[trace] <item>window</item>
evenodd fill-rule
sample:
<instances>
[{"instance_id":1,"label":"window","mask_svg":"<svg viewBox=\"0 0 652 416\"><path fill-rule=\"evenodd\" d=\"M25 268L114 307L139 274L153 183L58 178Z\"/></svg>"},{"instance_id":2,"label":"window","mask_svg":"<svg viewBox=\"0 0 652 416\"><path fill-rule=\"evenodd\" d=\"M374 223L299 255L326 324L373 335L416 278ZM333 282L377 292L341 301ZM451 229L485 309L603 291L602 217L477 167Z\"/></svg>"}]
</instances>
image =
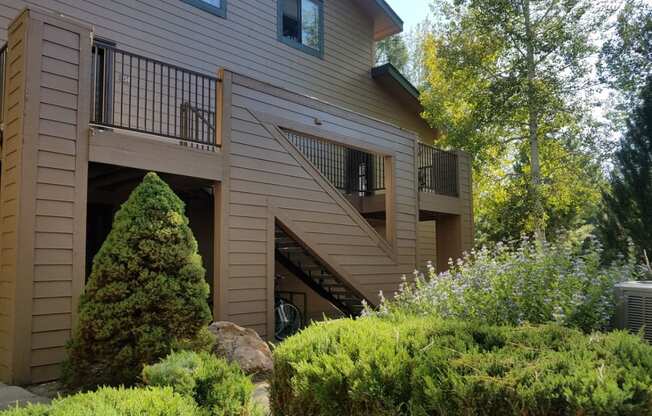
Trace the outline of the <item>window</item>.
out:
<instances>
[{"instance_id":1,"label":"window","mask_svg":"<svg viewBox=\"0 0 652 416\"><path fill-rule=\"evenodd\" d=\"M321 0L278 0L279 8L279 36L280 40L289 45L319 57L323 56L323 5Z\"/></svg>"},{"instance_id":2,"label":"window","mask_svg":"<svg viewBox=\"0 0 652 416\"><path fill-rule=\"evenodd\" d=\"M226 0L181 0L184 2L194 6L212 14L222 17L226 17Z\"/></svg>"}]
</instances>

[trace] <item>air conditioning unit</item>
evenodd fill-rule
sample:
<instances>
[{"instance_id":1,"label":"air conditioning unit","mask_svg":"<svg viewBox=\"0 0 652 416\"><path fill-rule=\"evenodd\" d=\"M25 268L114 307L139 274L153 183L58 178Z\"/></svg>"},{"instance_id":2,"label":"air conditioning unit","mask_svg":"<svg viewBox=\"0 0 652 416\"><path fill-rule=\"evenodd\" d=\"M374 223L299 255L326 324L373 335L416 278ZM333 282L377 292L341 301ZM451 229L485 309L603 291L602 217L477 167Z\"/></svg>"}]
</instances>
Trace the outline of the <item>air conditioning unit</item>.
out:
<instances>
[{"instance_id":1,"label":"air conditioning unit","mask_svg":"<svg viewBox=\"0 0 652 416\"><path fill-rule=\"evenodd\" d=\"M616 327L620 329L627 329L634 332L638 332L643 328L643 333L644 337L647 341L652 343L652 281L647 282L643 281L638 282L637 281L619 283L615 287L617 301L616 318Z\"/></svg>"}]
</instances>

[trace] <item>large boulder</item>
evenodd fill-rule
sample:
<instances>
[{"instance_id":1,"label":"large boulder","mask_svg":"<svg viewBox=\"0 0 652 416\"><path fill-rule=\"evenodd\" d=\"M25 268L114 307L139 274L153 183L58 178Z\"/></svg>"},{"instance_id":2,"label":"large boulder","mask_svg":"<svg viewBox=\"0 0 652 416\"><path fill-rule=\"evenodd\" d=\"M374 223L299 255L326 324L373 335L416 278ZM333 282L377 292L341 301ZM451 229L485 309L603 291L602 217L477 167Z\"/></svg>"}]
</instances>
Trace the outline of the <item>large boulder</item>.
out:
<instances>
[{"instance_id":1,"label":"large boulder","mask_svg":"<svg viewBox=\"0 0 652 416\"><path fill-rule=\"evenodd\" d=\"M214 322L208 327L209 331L215 335L217 340L213 351L217 356L225 358L229 361L237 363L246 374L253 375L257 377L263 377L271 373L273 366L272 354L269 347L254 330L244 328L230 322Z\"/></svg>"}]
</instances>

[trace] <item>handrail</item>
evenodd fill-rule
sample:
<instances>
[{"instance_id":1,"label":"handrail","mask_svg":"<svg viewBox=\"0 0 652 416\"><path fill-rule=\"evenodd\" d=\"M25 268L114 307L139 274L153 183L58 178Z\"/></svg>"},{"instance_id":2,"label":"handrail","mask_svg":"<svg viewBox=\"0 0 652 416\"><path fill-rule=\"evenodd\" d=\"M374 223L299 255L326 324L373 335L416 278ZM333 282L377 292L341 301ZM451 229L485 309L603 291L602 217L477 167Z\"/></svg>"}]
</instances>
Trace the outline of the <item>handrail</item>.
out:
<instances>
[{"instance_id":1,"label":"handrail","mask_svg":"<svg viewBox=\"0 0 652 416\"><path fill-rule=\"evenodd\" d=\"M215 127L210 122L211 115L214 119L215 113L208 113L208 119L203 115L204 111L193 106L189 103L183 103L181 106L181 138L185 140L198 142L199 135L204 129L208 129L210 133L215 134Z\"/></svg>"},{"instance_id":2,"label":"handrail","mask_svg":"<svg viewBox=\"0 0 652 416\"><path fill-rule=\"evenodd\" d=\"M176 139L210 148L217 145L216 119L218 112L218 78L129 52L101 43L97 43L93 46L92 97L93 108L91 119L92 123L112 128L124 129Z\"/></svg>"},{"instance_id":3,"label":"handrail","mask_svg":"<svg viewBox=\"0 0 652 416\"><path fill-rule=\"evenodd\" d=\"M193 106L189 105L186 107L189 108L196 116L201 121L206 124L207 128L214 132L215 130L214 126L211 125L209 120L206 119L202 113L204 113L205 112ZM210 118L210 113L209 116Z\"/></svg>"},{"instance_id":4,"label":"handrail","mask_svg":"<svg viewBox=\"0 0 652 416\"><path fill-rule=\"evenodd\" d=\"M428 192L455 197L459 197L458 180L458 157L455 153L439 149L433 146L420 142L418 153L419 188L420 192Z\"/></svg>"}]
</instances>

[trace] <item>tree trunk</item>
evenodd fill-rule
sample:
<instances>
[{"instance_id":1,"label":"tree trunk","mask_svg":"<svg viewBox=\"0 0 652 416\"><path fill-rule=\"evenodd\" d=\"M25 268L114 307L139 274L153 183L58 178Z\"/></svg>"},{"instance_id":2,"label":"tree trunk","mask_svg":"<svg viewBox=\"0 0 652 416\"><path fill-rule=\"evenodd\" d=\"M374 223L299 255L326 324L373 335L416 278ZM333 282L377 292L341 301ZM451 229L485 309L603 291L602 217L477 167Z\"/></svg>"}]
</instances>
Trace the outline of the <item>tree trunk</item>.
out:
<instances>
[{"instance_id":1,"label":"tree trunk","mask_svg":"<svg viewBox=\"0 0 652 416\"><path fill-rule=\"evenodd\" d=\"M545 239L544 229L545 225L544 212L541 193L541 181L539 156L538 117L539 116L537 95L535 86L536 72L536 66L534 54L535 44L535 38L532 26L530 10L530 0L522 0L526 32L527 70L527 90L528 124L530 149L531 175L532 184L531 186L533 209L533 217L535 228L535 234L538 239Z\"/></svg>"}]
</instances>

